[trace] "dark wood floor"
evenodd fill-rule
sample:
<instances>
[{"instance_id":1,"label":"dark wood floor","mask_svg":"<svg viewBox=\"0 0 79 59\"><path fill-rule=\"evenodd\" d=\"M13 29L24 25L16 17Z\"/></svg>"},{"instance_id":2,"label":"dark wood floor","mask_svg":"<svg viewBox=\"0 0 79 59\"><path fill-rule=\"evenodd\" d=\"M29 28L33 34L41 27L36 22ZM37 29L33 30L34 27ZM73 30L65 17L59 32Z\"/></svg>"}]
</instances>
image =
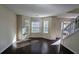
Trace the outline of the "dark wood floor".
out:
<instances>
[{"instance_id":1,"label":"dark wood floor","mask_svg":"<svg viewBox=\"0 0 79 59\"><path fill-rule=\"evenodd\" d=\"M15 47L12 45L7 49L3 52L1 53L4 54L60 54L58 53L63 54L63 50L61 49L60 53L58 49L59 47L59 45L50 45L53 43L57 41L58 40L50 40L42 38L37 38L39 39L35 38L37 39L34 38L29 39L28 41L24 41L16 44L16 47ZM65 51L64 55L66 53ZM65 49L64 48L64 50L65 50ZM67 51L68 53L68 50ZM72 54L72 53L71 52L71 54Z\"/></svg>"}]
</instances>

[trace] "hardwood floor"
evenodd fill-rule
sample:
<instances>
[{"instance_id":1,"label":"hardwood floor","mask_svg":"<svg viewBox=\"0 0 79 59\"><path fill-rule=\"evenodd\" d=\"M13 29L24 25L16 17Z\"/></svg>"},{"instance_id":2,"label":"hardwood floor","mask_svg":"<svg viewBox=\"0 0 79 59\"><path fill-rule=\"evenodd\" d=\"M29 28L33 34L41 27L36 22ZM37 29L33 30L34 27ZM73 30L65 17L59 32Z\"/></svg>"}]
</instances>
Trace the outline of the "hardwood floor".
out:
<instances>
[{"instance_id":1,"label":"hardwood floor","mask_svg":"<svg viewBox=\"0 0 79 59\"><path fill-rule=\"evenodd\" d=\"M7 49L3 52L1 53L4 54L59 54L58 49L59 45L50 45L53 43L57 41L58 40L50 40L42 38L31 38L27 41L24 41L13 45L17 45L15 47L12 45ZM61 53L62 51L59 53L62 54L64 53Z\"/></svg>"}]
</instances>

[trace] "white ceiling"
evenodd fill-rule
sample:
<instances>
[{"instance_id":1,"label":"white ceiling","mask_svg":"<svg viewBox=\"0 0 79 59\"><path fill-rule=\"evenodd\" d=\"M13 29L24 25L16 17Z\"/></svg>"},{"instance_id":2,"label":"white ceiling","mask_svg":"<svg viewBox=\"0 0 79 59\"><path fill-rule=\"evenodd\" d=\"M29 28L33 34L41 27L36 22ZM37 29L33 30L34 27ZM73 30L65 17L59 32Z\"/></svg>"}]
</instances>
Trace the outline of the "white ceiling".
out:
<instances>
[{"instance_id":1,"label":"white ceiling","mask_svg":"<svg viewBox=\"0 0 79 59\"><path fill-rule=\"evenodd\" d=\"M77 18L75 17L79 16L79 13L66 13L62 15L57 16L60 18Z\"/></svg>"},{"instance_id":2,"label":"white ceiling","mask_svg":"<svg viewBox=\"0 0 79 59\"><path fill-rule=\"evenodd\" d=\"M54 4L7 4L3 5L5 6L16 13L17 14L18 14L26 16L35 17L39 17L52 16L58 16L62 15L62 16L67 12L75 8L79 8L79 5L75 4L71 5L73 4L56 4L58 5Z\"/></svg>"}]
</instances>

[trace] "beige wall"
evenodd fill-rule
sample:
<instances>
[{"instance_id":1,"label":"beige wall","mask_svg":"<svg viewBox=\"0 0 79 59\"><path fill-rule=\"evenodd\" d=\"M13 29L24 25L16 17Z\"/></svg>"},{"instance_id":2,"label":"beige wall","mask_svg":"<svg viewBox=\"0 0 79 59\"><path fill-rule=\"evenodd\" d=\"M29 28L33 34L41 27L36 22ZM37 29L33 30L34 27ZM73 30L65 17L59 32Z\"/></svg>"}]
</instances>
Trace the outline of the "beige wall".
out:
<instances>
[{"instance_id":1,"label":"beige wall","mask_svg":"<svg viewBox=\"0 0 79 59\"><path fill-rule=\"evenodd\" d=\"M51 25L50 30L50 39L56 39L56 37L59 37L60 39L61 35L61 19L56 17L52 17L52 19L50 23L51 23L50 27Z\"/></svg>"},{"instance_id":2,"label":"beige wall","mask_svg":"<svg viewBox=\"0 0 79 59\"><path fill-rule=\"evenodd\" d=\"M15 16L17 17L17 41L21 40L22 38L22 16L20 15Z\"/></svg>"},{"instance_id":3,"label":"beige wall","mask_svg":"<svg viewBox=\"0 0 79 59\"><path fill-rule=\"evenodd\" d=\"M0 53L10 46L14 41L15 43L16 35L16 16L13 12L1 5L0 6Z\"/></svg>"}]
</instances>

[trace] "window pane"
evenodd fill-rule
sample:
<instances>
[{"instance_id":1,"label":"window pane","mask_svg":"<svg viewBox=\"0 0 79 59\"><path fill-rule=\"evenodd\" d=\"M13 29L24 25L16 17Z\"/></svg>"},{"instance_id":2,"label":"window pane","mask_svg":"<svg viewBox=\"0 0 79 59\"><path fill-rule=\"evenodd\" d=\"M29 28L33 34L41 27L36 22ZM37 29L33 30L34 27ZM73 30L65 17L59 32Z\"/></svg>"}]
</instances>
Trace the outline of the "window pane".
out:
<instances>
[{"instance_id":1,"label":"window pane","mask_svg":"<svg viewBox=\"0 0 79 59\"><path fill-rule=\"evenodd\" d=\"M44 21L44 27L43 31L44 33L48 33L48 21Z\"/></svg>"},{"instance_id":2,"label":"window pane","mask_svg":"<svg viewBox=\"0 0 79 59\"><path fill-rule=\"evenodd\" d=\"M38 21L33 21L32 24L32 33L36 33L40 32L40 22Z\"/></svg>"}]
</instances>

